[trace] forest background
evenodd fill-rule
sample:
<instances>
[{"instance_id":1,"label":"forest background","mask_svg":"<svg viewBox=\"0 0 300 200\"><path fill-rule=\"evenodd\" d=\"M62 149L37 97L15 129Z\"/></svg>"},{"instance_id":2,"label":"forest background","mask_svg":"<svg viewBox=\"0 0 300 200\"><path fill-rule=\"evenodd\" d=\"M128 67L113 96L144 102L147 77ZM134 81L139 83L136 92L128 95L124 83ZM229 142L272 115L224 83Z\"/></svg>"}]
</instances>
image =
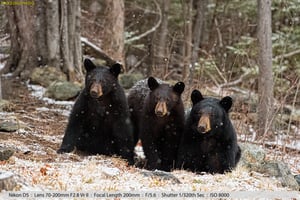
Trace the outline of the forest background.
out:
<instances>
[{"instance_id":1,"label":"forest background","mask_svg":"<svg viewBox=\"0 0 300 200\"><path fill-rule=\"evenodd\" d=\"M300 0L294 0L168 0L86 0L82 1L60 0L35 1L31 0L0 0L0 61L2 90L0 97L13 103L0 111L0 169L13 172L16 184L3 184L6 188L29 191L33 190L96 191L137 191L141 190L190 191L233 191L272 190L284 191L288 188L299 191L300 113L299 89L300 85ZM82 62L85 57L92 57L96 63L109 65L117 61L123 64L124 72L119 79L126 91L137 80L153 76L169 82L184 81L187 86L182 96L187 109L191 107L190 95L193 89L199 89L203 94L220 98L226 95L233 96L234 103L230 116L237 131L238 138L243 151L241 162L233 172L224 175L196 174L182 170L169 173L153 172L130 166L120 159L101 155L87 156L80 154L57 154L75 97L69 98L65 101L55 101L46 97L48 89L34 84L33 75L37 70L45 70L46 74L37 76L41 79L48 79L54 73L49 68L56 70L54 76L56 80L64 77L76 86L84 84L84 73ZM10 125L15 125L14 129L2 130L6 121ZM124 79L132 84L124 84ZM293 184L288 184L286 180L290 180ZM3 149L9 154L1 153Z\"/></svg>"}]
</instances>

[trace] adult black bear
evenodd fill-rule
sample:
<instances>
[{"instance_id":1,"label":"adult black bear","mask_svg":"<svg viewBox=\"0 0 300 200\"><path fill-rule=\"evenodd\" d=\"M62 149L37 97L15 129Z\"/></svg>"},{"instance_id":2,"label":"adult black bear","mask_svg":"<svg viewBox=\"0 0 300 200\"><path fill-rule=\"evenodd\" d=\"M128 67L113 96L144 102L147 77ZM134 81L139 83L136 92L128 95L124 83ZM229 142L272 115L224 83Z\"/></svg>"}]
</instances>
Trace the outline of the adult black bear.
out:
<instances>
[{"instance_id":1,"label":"adult black bear","mask_svg":"<svg viewBox=\"0 0 300 200\"><path fill-rule=\"evenodd\" d=\"M133 163L133 152L134 148L132 130L131 126L128 106L124 91L118 83L118 77L122 66L119 64L114 64L110 67L102 66L96 66L90 59L84 59L84 65L87 73L86 74L85 87L77 99L73 107L61 146L57 152L60 153L69 152L73 151L75 147L79 150L94 154L98 154L111 155L116 154L126 159L131 163Z\"/></svg>"},{"instance_id":2,"label":"adult black bear","mask_svg":"<svg viewBox=\"0 0 300 200\"><path fill-rule=\"evenodd\" d=\"M146 169L158 169L168 171L175 167L175 163L179 144L182 132L184 128L184 107L181 99L181 95L185 86L183 82L177 82L174 86L164 83L159 83L154 77L149 77L147 81L143 80L139 82L129 91L128 102L135 128L134 127L135 143L140 138L142 142L143 149L147 160L146 165Z\"/></svg>"},{"instance_id":3,"label":"adult black bear","mask_svg":"<svg viewBox=\"0 0 300 200\"><path fill-rule=\"evenodd\" d=\"M228 112L232 105L232 100L230 96L225 97L220 100L215 98L203 98L202 94L198 90L194 90L191 95L191 98L193 105L192 109L187 119L185 130L182 137L178 155L177 168L185 169L197 172L222 173L232 170L235 167L239 160L241 155L241 150L237 143L237 138L235 130L228 116Z\"/></svg>"}]
</instances>

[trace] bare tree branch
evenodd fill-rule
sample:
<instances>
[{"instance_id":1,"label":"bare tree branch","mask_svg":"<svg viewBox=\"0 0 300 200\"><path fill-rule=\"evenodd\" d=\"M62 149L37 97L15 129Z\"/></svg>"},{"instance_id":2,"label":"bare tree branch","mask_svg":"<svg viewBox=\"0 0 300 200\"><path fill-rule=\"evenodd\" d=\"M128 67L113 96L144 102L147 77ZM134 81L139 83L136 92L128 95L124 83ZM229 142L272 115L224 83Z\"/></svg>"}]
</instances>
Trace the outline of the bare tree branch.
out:
<instances>
[{"instance_id":1,"label":"bare tree branch","mask_svg":"<svg viewBox=\"0 0 300 200\"><path fill-rule=\"evenodd\" d=\"M287 53L277 56L273 59L277 60L279 59L291 57L295 55L300 54L300 49L297 49L297 50Z\"/></svg>"},{"instance_id":2,"label":"bare tree branch","mask_svg":"<svg viewBox=\"0 0 300 200\"><path fill-rule=\"evenodd\" d=\"M138 40L146 36L155 31L156 31L156 29L160 26L162 19L162 14L159 4L154 0L154 2L157 8L159 15L159 19L157 23L152 28L145 32L139 35L138 35L126 40L125 41L126 44L131 43L134 41Z\"/></svg>"},{"instance_id":3,"label":"bare tree branch","mask_svg":"<svg viewBox=\"0 0 300 200\"><path fill-rule=\"evenodd\" d=\"M252 72L248 71L246 72L239 77L238 79L231 82L221 84L218 86L222 88L234 86L244 81L247 76Z\"/></svg>"},{"instance_id":4,"label":"bare tree branch","mask_svg":"<svg viewBox=\"0 0 300 200\"><path fill-rule=\"evenodd\" d=\"M215 64L214 67L216 70L221 79L223 79L224 82L227 83L227 81L225 77L224 77L222 72L220 70Z\"/></svg>"},{"instance_id":5,"label":"bare tree branch","mask_svg":"<svg viewBox=\"0 0 300 200\"><path fill-rule=\"evenodd\" d=\"M93 56L98 57L104 60L108 63L111 64L117 62L114 60L105 53L102 49L91 42L86 38L85 37L81 37L81 42L87 46L89 47L91 52L90 52Z\"/></svg>"},{"instance_id":6,"label":"bare tree branch","mask_svg":"<svg viewBox=\"0 0 300 200\"><path fill-rule=\"evenodd\" d=\"M221 31L220 31L218 22L216 18L215 17L214 21L216 28L217 33L219 42L219 47L222 48L223 47L223 43Z\"/></svg>"},{"instance_id":7,"label":"bare tree branch","mask_svg":"<svg viewBox=\"0 0 300 200\"><path fill-rule=\"evenodd\" d=\"M145 60L148 56L147 53L144 57L143 55L143 58L134 65L127 73L130 74Z\"/></svg>"},{"instance_id":8,"label":"bare tree branch","mask_svg":"<svg viewBox=\"0 0 300 200\"><path fill-rule=\"evenodd\" d=\"M11 37L9 35L0 39L0 43L4 42L4 41L9 39Z\"/></svg>"}]
</instances>

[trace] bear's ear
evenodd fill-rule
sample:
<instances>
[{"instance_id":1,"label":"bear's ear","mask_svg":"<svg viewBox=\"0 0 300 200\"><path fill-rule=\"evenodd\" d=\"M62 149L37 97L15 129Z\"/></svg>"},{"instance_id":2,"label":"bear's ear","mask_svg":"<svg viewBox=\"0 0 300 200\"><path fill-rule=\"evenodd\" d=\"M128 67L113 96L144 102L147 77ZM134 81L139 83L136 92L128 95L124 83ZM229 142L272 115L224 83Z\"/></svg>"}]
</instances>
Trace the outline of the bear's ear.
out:
<instances>
[{"instance_id":1,"label":"bear's ear","mask_svg":"<svg viewBox=\"0 0 300 200\"><path fill-rule=\"evenodd\" d=\"M116 77L118 77L119 73L120 74L122 67L123 66L119 63L117 63L113 64L110 68L110 72Z\"/></svg>"},{"instance_id":2,"label":"bear's ear","mask_svg":"<svg viewBox=\"0 0 300 200\"><path fill-rule=\"evenodd\" d=\"M96 68L96 66L90 59L86 58L84 61L84 66L87 72L88 72Z\"/></svg>"},{"instance_id":3,"label":"bear's ear","mask_svg":"<svg viewBox=\"0 0 300 200\"><path fill-rule=\"evenodd\" d=\"M159 86L159 84L155 78L151 77L149 77L148 80L148 87L149 87L151 91L155 89Z\"/></svg>"},{"instance_id":4,"label":"bear's ear","mask_svg":"<svg viewBox=\"0 0 300 200\"><path fill-rule=\"evenodd\" d=\"M224 108L226 112L228 112L232 105L233 104L232 99L231 97L227 96L223 98L220 100L220 105Z\"/></svg>"},{"instance_id":5,"label":"bear's ear","mask_svg":"<svg viewBox=\"0 0 300 200\"><path fill-rule=\"evenodd\" d=\"M178 82L173 86L173 90L177 93L180 94L184 91L185 85L183 82Z\"/></svg>"},{"instance_id":6,"label":"bear's ear","mask_svg":"<svg viewBox=\"0 0 300 200\"><path fill-rule=\"evenodd\" d=\"M204 99L200 91L195 89L195 90L192 91L191 98L193 105L194 105Z\"/></svg>"}]
</instances>

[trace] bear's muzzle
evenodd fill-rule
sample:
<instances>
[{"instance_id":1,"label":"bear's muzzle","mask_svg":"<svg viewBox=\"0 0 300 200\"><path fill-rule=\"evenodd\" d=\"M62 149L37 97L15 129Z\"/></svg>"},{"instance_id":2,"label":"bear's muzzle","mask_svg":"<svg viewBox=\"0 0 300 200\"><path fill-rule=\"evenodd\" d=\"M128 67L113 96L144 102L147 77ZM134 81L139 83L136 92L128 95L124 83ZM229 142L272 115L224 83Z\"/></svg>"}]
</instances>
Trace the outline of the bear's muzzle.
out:
<instances>
[{"instance_id":1,"label":"bear's muzzle","mask_svg":"<svg viewBox=\"0 0 300 200\"><path fill-rule=\"evenodd\" d=\"M168 111L167 109L167 105L165 101L161 101L157 102L155 109L155 114L159 117L165 117L163 116L167 115Z\"/></svg>"},{"instance_id":2,"label":"bear's muzzle","mask_svg":"<svg viewBox=\"0 0 300 200\"><path fill-rule=\"evenodd\" d=\"M100 83L93 83L90 90L90 94L92 98L98 98L102 96L103 94L103 92L102 87Z\"/></svg>"},{"instance_id":3,"label":"bear's muzzle","mask_svg":"<svg viewBox=\"0 0 300 200\"><path fill-rule=\"evenodd\" d=\"M209 132L211 129L210 119L208 114L204 114L206 115L202 115L199 120L198 123L197 127L197 131L200 133L204 133L202 134Z\"/></svg>"}]
</instances>

